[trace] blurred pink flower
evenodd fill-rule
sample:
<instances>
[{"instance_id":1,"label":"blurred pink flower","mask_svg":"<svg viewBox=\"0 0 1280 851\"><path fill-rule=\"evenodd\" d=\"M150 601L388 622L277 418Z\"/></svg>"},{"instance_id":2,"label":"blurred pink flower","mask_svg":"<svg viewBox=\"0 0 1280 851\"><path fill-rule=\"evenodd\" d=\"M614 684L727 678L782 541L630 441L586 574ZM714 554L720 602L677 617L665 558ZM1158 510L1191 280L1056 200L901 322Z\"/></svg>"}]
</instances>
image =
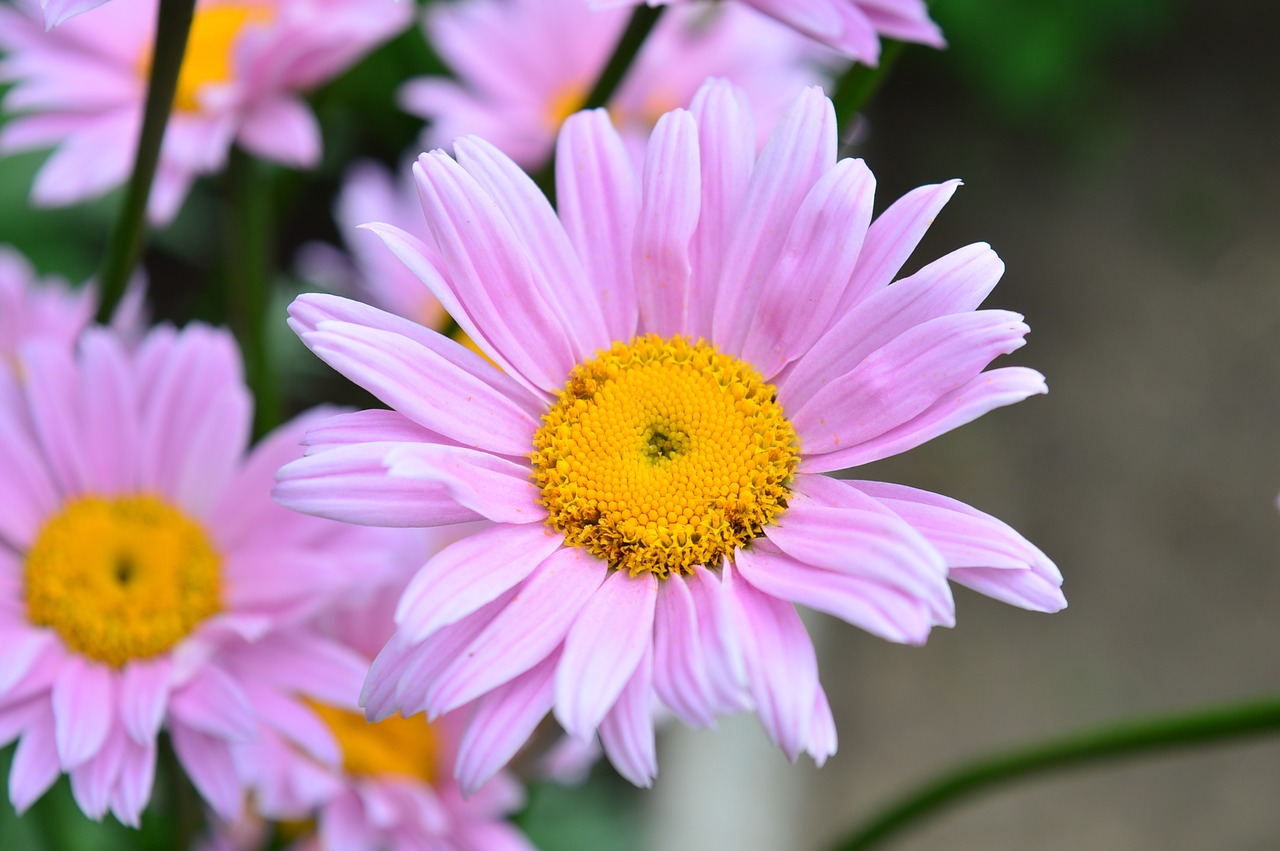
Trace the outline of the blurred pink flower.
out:
<instances>
[{"instance_id":1,"label":"blurred pink flower","mask_svg":"<svg viewBox=\"0 0 1280 851\"><path fill-rule=\"evenodd\" d=\"M28 260L12 247L0 245L0 367L12 370L16 365L20 347L28 341L36 339L51 340L70 351L79 335L93 319L97 302L95 291L89 287L75 289L63 278L55 276L39 277Z\"/></svg>"},{"instance_id":2,"label":"blurred pink flower","mask_svg":"<svg viewBox=\"0 0 1280 851\"><path fill-rule=\"evenodd\" d=\"M198 5L148 210L152 222L165 223L175 215L196 176L221 170L233 141L255 156L298 168L315 166L321 157L319 125L300 94L336 76L378 44L410 25L413 4L359 0L209 0ZM0 80L15 84L4 100L5 111L14 115L0 132L0 153L52 146L57 148L36 176L31 199L39 206L60 206L92 198L124 183L132 168L150 63L157 0L118 0L46 32L37 0L18 0L16 7L0 5Z\"/></svg>"},{"instance_id":3,"label":"blurred pink flower","mask_svg":"<svg viewBox=\"0 0 1280 851\"><path fill-rule=\"evenodd\" d=\"M280 428L246 455L252 410L234 342L225 332L194 325L180 332L164 327L152 330L135 349L102 328L83 332L76 354L48 339L29 342L20 348L21 392L0 413L0 578L0 742L19 740L9 776L9 799L21 813L65 770L80 808L93 819L110 810L125 824L135 825L151 794L159 730L167 730L182 766L212 809L233 820L244 798L229 748L270 728L332 765L341 757L327 740L311 740L297 720L311 715L292 695L345 701L367 670L364 659L306 626L317 611L391 556L386 532L309 519L280 508L269 498L273 472L300 453L299 438L325 412L315 412Z\"/></svg>"},{"instance_id":4,"label":"blurred pink flower","mask_svg":"<svg viewBox=\"0 0 1280 851\"><path fill-rule=\"evenodd\" d=\"M940 48L946 45L938 26L929 18L926 0L743 0L744 3L865 65L874 66L878 64L880 52L879 36ZM647 2L651 7L668 3L684 5L690 0L587 0L594 8L605 10Z\"/></svg>"},{"instance_id":5,"label":"blurred pink flower","mask_svg":"<svg viewBox=\"0 0 1280 851\"><path fill-rule=\"evenodd\" d=\"M839 480L823 474L903 452L992 410L1047 390L1040 374L1017 366L984 371L993 359L1022 347L1028 328L1016 313L976 309L1003 274L1003 263L985 243L961 248L893 283L958 182L916 188L871 221L875 179L861 160L838 160L834 109L819 89L809 89L795 101L757 157L745 94L718 81L657 122L640 175L604 111L582 112L565 122L556 153L559 215L514 162L480 139L458 140L456 161L439 151L421 156L415 170L433 246L391 225L372 225L497 367L437 334L382 311L332 296L302 295L291 307L291 324L312 351L394 409L350 414L278 474L277 500L300 510L349 522L395 526L442 525L484 517L495 525L443 549L414 577L399 602L396 634L375 660L361 700L371 718L424 711L433 718L475 701L455 769L464 790L475 788L507 761L548 711L579 740L598 738L623 776L647 786L657 771L651 708L654 696L687 724L709 726L720 713L750 708L791 760L806 751L819 763L836 751L836 731L817 673L816 655L793 604L828 612L893 642L924 643L932 627L954 623L948 578L1024 608L1053 611L1065 606L1057 567L1009 526L953 500L903 486Z\"/></svg>"},{"instance_id":6,"label":"blurred pink flower","mask_svg":"<svg viewBox=\"0 0 1280 851\"><path fill-rule=\"evenodd\" d=\"M46 29L50 29L75 16L100 6L109 0L40 0L40 6L44 13L44 20Z\"/></svg>"},{"instance_id":7,"label":"blurred pink flower","mask_svg":"<svg viewBox=\"0 0 1280 851\"><path fill-rule=\"evenodd\" d=\"M447 147L458 137L474 134L487 139L523 167L540 167L550 154L561 122L580 108L612 53L629 17L625 11L590 12L582 0L466 0L430 6L424 24L428 38L459 78L428 77L411 80L400 90L401 105L408 111L431 121L423 137L424 148ZM627 142L639 156L656 119L670 109L686 106L707 76L724 77L744 87L755 109L761 142L786 104L805 86L826 79L831 57L817 46L751 10L729 6L673 10L651 35L608 108Z\"/></svg>"}]
</instances>

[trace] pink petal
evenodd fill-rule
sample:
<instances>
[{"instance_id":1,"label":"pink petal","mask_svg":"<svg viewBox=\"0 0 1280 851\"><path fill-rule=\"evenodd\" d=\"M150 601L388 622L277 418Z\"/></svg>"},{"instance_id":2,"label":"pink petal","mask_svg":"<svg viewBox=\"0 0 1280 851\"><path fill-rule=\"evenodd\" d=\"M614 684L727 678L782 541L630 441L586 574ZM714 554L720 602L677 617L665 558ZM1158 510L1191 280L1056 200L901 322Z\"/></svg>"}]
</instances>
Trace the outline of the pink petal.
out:
<instances>
[{"instance_id":1,"label":"pink petal","mask_svg":"<svg viewBox=\"0 0 1280 851\"><path fill-rule=\"evenodd\" d=\"M802 475L795 477L790 504L776 525L765 527L766 536L786 554L800 562L899 589L905 595L925 602L940 623L949 623L955 611L942 558L921 534L888 509L845 483L824 476Z\"/></svg>"},{"instance_id":2,"label":"pink petal","mask_svg":"<svg viewBox=\"0 0 1280 851\"><path fill-rule=\"evenodd\" d=\"M181 724L171 724L169 730L176 754L184 770L205 801L219 817L233 823L239 816L243 803L243 790L235 769L227 743L220 739L191 729Z\"/></svg>"},{"instance_id":3,"label":"pink petal","mask_svg":"<svg viewBox=\"0 0 1280 851\"><path fill-rule=\"evenodd\" d=\"M370 443L333 448L289 463L277 473L278 482L272 492L274 499L282 505L315 516L365 525L399 527L446 525L481 519L480 515L458 504L442 483L391 477L384 463L387 452L400 444Z\"/></svg>"},{"instance_id":4,"label":"pink petal","mask_svg":"<svg viewBox=\"0 0 1280 851\"><path fill-rule=\"evenodd\" d=\"M349 704L359 687L367 668L367 659L349 648L306 629L277 631L258 642L237 652L232 660L232 674L239 680L254 680L284 691L293 691L336 706Z\"/></svg>"},{"instance_id":5,"label":"pink petal","mask_svg":"<svg viewBox=\"0 0 1280 851\"><path fill-rule=\"evenodd\" d=\"M689 254L691 241L697 224L700 204L700 174L697 127L691 115L683 110L676 110L660 118L649 140L641 185L641 204L637 219L631 260L640 317L644 331L666 337L687 332L691 266Z\"/></svg>"},{"instance_id":6,"label":"pink petal","mask_svg":"<svg viewBox=\"0 0 1280 851\"><path fill-rule=\"evenodd\" d=\"M695 727L712 727L715 721L715 710L706 668L706 659L695 600L684 577L672 577L658 588L653 630L654 689L661 700L685 723Z\"/></svg>"},{"instance_id":7,"label":"pink petal","mask_svg":"<svg viewBox=\"0 0 1280 851\"><path fill-rule=\"evenodd\" d=\"M862 444L837 451L801 458L800 471L807 473L818 473L861 465L906 451L973 420L996 408L1016 403L1034 395L1046 393L1047 389L1043 376L1033 370L1020 367L1007 367L981 373L959 389L942 397L932 406L911 420Z\"/></svg>"},{"instance_id":8,"label":"pink petal","mask_svg":"<svg viewBox=\"0 0 1280 851\"><path fill-rule=\"evenodd\" d=\"M55 743L55 721L53 715L46 712L37 722L27 727L17 746L10 769L9 782L9 798L16 812L21 816L58 778L60 757Z\"/></svg>"},{"instance_id":9,"label":"pink petal","mask_svg":"<svg viewBox=\"0 0 1280 851\"><path fill-rule=\"evenodd\" d=\"M815 702L807 751L813 759L817 767L822 767L828 758L837 752L837 733L832 712L823 688L820 684L816 689Z\"/></svg>"},{"instance_id":10,"label":"pink petal","mask_svg":"<svg viewBox=\"0 0 1280 851\"><path fill-rule=\"evenodd\" d=\"M0 666L0 697L4 697L30 673L45 650L55 643L54 632L43 629L33 629L25 624L19 624L0 626L0 647L4 647L4 664Z\"/></svg>"},{"instance_id":11,"label":"pink petal","mask_svg":"<svg viewBox=\"0 0 1280 851\"><path fill-rule=\"evenodd\" d=\"M706 661L707 678L718 712L729 713L748 709L752 705L746 688L747 680L746 667L737 633L737 625L729 598L730 591L720 577L703 567L697 567L694 575L686 583L694 602L699 632Z\"/></svg>"},{"instance_id":12,"label":"pink petal","mask_svg":"<svg viewBox=\"0 0 1280 851\"><path fill-rule=\"evenodd\" d=\"M338 414L324 419L308 428L301 442L309 455L350 444L363 443L398 443L443 442L448 444L448 439L417 424L397 411L381 409L369 409Z\"/></svg>"},{"instance_id":13,"label":"pink petal","mask_svg":"<svg viewBox=\"0 0 1280 851\"><path fill-rule=\"evenodd\" d=\"M401 639L414 644L422 641L441 628L468 616L524 580L561 545L564 536L544 527L523 525L500 525L480 531L446 547L429 560L417 573L402 593L395 613Z\"/></svg>"},{"instance_id":14,"label":"pink petal","mask_svg":"<svg viewBox=\"0 0 1280 851\"><path fill-rule=\"evenodd\" d=\"M205 667L189 682L173 691L169 704L171 716L193 730L230 741L241 741L252 737L257 732L257 719L237 682L218 667L211 665Z\"/></svg>"},{"instance_id":15,"label":"pink petal","mask_svg":"<svg viewBox=\"0 0 1280 851\"><path fill-rule=\"evenodd\" d=\"M57 676L51 693L59 763L65 771L82 764L99 752L114 721L115 693L113 673L106 666L71 656Z\"/></svg>"},{"instance_id":16,"label":"pink petal","mask_svg":"<svg viewBox=\"0 0 1280 851\"><path fill-rule=\"evenodd\" d=\"M715 309L713 337L717 344L731 352L741 352L755 317L760 294L784 244L802 202L821 175L836 163L836 125L833 107L819 87L806 89L783 115L757 161L742 206L739 223L724 259Z\"/></svg>"},{"instance_id":17,"label":"pink petal","mask_svg":"<svg viewBox=\"0 0 1280 851\"><path fill-rule=\"evenodd\" d=\"M531 472L527 462L517 463L485 452L462 448L427 444L409 444L392 448L384 459L390 476L443 484L450 497L460 505L495 523L524 524L541 524L547 517L546 511L538 502L540 492L531 479Z\"/></svg>"},{"instance_id":18,"label":"pink petal","mask_svg":"<svg viewBox=\"0 0 1280 851\"><path fill-rule=\"evenodd\" d=\"M41 7L44 11L46 31L57 26L72 17L101 5L108 0L42 0Z\"/></svg>"},{"instance_id":19,"label":"pink petal","mask_svg":"<svg viewBox=\"0 0 1280 851\"><path fill-rule=\"evenodd\" d=\"M72 793L81 811L91 819L101 820L108 808L115 783L120 771L127 740L125 732L118 726L113 726L100 750L93 758L71 770L70 777Z\"/></svg>"},{"instance_id":20,"label":"pink petal","mask_svg":"<svg viewBox=\"0 0 1280 851\"><path fill-rule=\"evenodd\" d=\"M571 115L562 126L558 140L556 158L557 200L561 222L585 269L588 281L594 286L609 338L628 341L634 335L638 316L631 262L631 250L636 219L640 204L639 182L625 146L604 109Z\"/></svg>"},{"instance_id":21,"label":"pink petal","mask_svg":"<svg viewBox=\"0 0 1280 851\"><path fill-rule=\"evenodd\" d=\"M926 323L902 335L874 353L849 372L830 381L790 416L807 455L824 453L863 443L907 422L944 397L967 384L996 357L1020 349L1029 330L1017 313L986 310L943 317Z\"/></svg>"},{"instance_id":22,"label":"pink petal","mask_svg":"<svg viewBox=\"0 0 1280 851\"><path fill-rule=\"evenodd\" d=\"M427 691L427 707L432 717L459 707L528 670L551 654L564 638L582 609L604 580L608 570L604 565L580 550L565 548L554 553L521 585L517 594L460 656L449 665Z\"/></svg>"},{"instance_id":23,"label":"pink petal","mask_svg":"<svg viewBox=\"0 0 1280 851\"><path fill-rule=\"evenodd\" d=\"M150 799L154 778L156 758L155 743L138 744L126 737L119 776L113 790L111 809L116 818L124 825L135 828L139 828L141 814Z\"/></svg>"},{"instance_id":24,"label":"pink petal","mask_svg":"<svg viewBox=\"0 0 1280 851\"><path fill-rule=\"evenodd\" d=\"M248 152L266 160L277 162L292 168L313 168L319 164L322 155L320 127L309 106L295 97L277 96L255 103L245 116L237 134L237 141Z\"/></svg>"},{"instance_id":25,"label":"pink petal","mask_svg":"<svg viewBox=\"0 0 1280 851\"><path fill-rule=\"evenodd\" d=\"M137 488L135 455L139 449L136 414L138 403L126 353L115 334L90 328L82 336L80 365L84 420L94 426L82 430L79 439L84 445L86 458L86 477L88 489L97 493L119 493Z\"/></svg>"},{"instance_id":26,"label":"pink petal","mask_svg":"<svg viewBox=\"0 0 1280 851\"><path fill-rule=\"evenodd\" d=\"M155 660L133 660L125 666L120 682L120 696L119 709L122 726L135 743L145 746L154 744L165 714L170 691L171 666L167 659L162 658Z\"/></svg>"},{"instance_id":27,"label":"pink petal","mask_svg":"<svg viewBox=\"0 0 1280 851\"><path fill-rule=\"evenodd\" d=\"M770 739L782 748L787 757L794 762L801 752L808 749L818 684L816 655L808 635L792 605L759 592L746 582L732 580L733 568L728 568L726 575L735 609L751 693L755 701L757 714Z\"/></svg>"},{"instance_id":28,"label":"pink petal","mask_svg":"<svg viewBox=\"0 0 1280 851\"><path fill-rule=\"evenodd\" d=\"M422 155L414 168L427 219L436 240L447 277L427 284L444 285L435 295L464 330L503 370L521 375L537 387L550 392L559 391L576 360L571 332L556 314L544 290L554 284L540 279L518 238L488 195L457 163L439 151Z\"/></svg>"},{"instance_id":29,"label":"pink petal","mask_svg":"<svg viewBox=\"0 0 1280 851\"><path fill-rule=\"evenodd\" d=\"M489 692L477 701L459 745L455 773L464 795L472 795L501 769L523 746L554 704L554 677L560 654L555 653L526 672Z\"/></svg>"},{"instance_id":30,"label":"pink petal","mask_svg":"<svg viewBox=\"0 0 1280 851\"><path fill-rule=\"evenodd\" d=\"M650 788L657 773L657 764L652 715L652 653L647 649L640 662L612 709L602 722L599 729L600 741L609 760L623 777L639 787Z\"/></svg>"},{"instance_id":31,"label":"pink petal","mask_svg":"<svg viewBox=\"0 0 1280 851\"><path fill-rule=\"evenodd\" d=\"M27 429L17 418L17 405L0 408L0 466L6 473L0 477L0 502L6 509L0 512L0 536L19 548L24 549L30 545L44 522L57 508L61 501L57 486L47 465L43 452Z\"/></svg>"},{"instance_id":32,"label":"pink petal","mask_svg":"<svg viewBox=\"0 0 1280 851\"><path fill-rule=\"evenodd\" d=\"M71 353L52 343L36 341L24 347L21 368L25 378L23 385L37 438L43 445L43 455L63 492L82 493L90 489L87 453L80 434L84 414L79 396L79 376Z\"/></svg>"},{"instance_id":33,"label":"pink petal","mask_svg":"<svg viewBox=\"0 0 1280 851\"><path fill-rule=\"evenodd\" d=\"M632 578L627 571L614 570L581 610L564 640L564 651L556 673L555 711L557 719L568 733L584 741L591 741L601 721L616 701L643 656L652 653L654 615L658 581L652 573L645 572Z\"/></svg>"}]
</instances>

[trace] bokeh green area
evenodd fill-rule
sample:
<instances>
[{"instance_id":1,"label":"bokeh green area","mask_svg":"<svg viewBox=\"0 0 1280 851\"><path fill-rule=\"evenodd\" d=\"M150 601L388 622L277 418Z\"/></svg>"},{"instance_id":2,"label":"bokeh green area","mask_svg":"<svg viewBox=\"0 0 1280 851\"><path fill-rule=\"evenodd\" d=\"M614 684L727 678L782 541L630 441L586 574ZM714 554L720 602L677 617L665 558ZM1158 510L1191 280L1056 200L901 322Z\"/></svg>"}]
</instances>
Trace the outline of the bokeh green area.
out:
<instances>
[{"instance_id":1,"label":"bokeh green area","mask_svg":"<svg viewBox=\"0 0 1280 851\"><path fill-rule=\"evenodd\" d=\"M1168 56L1173 39L1186 39L1186 0L1052 0L936 0L933 10L950 43L947 52L908 48L872 110L872 137L867 155L887 194L932 180L961 175L970 182L947 215L964 219L967 211L1010 201L988 195L982 169L996 159L978 156L981 148L1008 149L1054 161L1061 183L1084 183L1116 166L1133 139L1131 126L1119 119L1133 90L1113 88L1117 73L1129 78L1151 57ZM364 156L394 167L414 145L420 124L395 108L394 91L405 78L442 69L415 29L393 42L311 97L324 131L326 155L318 171L303 174L273 167L265 170L272 211L270 243L279 289L273 310L280 316L292 293L313 288L292 273L297 247L313 239L337 239L329 211L347 165ZM225 179L214 177L200 181L176 222L152 238L146 268L156 319L225 321L225 309L218 294L228 275L223 242L229 195ZM535 784L518 822L544 851L637 850L645 846L648 798L599 765L582 785ZM32 210L26 199L42 153L0 158L0 240L23 251L41 271L83 281L97 266L119 199L118 192L92 204L57 210ZM166 848L173 824L163 811L149 813L139 834L106 820L100 827L79 815L64 779L22 819L0 798L0 849L63 851ZM1077 301L1039 291L1026 272L1038 247L1031 232L1016 246L1009 236L949 225L967 239L992 239L1015 270L999 291L1002 304L1025 309L1034 328L1031 362L1047 368L1055 394L1069 394L1070 351L1051 355L1055 331L1090 321ZM1226 244L1234 225L1232 206L1211 174L1183 174L1140 220L1193 263ZM293 409L321 400L361 404L365 399L306 353L280 321L272 340ZM1074 607L1089 611L1088 558L1072 533L1052 530L1042 537L1034 535L1034 511L1030 529L1020 526L1062 561ZM997 431L928 455L939 482L971 470L965 450L990 458L1005 449ZM1104 716L1122 704L1105 703L1106 689L1080 671L1084 664L1073 657L1056 674L1077 686L1079 704ZM1159 289L1151 285L1145 295L1125 301L1141 321L1163 311ZM937 137L893 135L895 130L927 128L939 120L951 121ZM813 798L824 806L850 806L838 790L827 789ZM1021 423L1055 434L1034 407ZM836 701L840 672L824 662L824 675ZM0 752L0 773L7 777L11 748ZM982 634L971 618L955 633ZM1012 520L1017 511L1000 512L990 499L983 506ZM1139 394L1152 385L1142 377L1133 379ZM665 769L657 784L679 782ZM165 801L166 785L157 781L157 801ZM937 639L944 654L951 633ZM955 247L949 242L929 256Z\"/></svg>"}]
</instances>

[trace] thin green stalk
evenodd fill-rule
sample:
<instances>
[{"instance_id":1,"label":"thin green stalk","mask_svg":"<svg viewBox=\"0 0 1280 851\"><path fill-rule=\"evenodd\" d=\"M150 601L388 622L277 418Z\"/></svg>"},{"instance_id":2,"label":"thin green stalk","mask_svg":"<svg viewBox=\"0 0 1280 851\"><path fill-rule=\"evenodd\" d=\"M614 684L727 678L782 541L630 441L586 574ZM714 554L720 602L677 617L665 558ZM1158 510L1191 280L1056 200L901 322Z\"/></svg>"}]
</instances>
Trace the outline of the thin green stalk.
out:
<instances>
[{"instance_id":1,"label":"thin green stalk","mask_svg":"<svg viewBox=\"0 0 1280 851\"><path fill-rule=\"evenodd\" d=\"M862 851L879 845L886 839L933 816L965 798L1015 780L1071 767L1142 755L1151 752L1224 742L1261 734L1280 732L1280 698L1252 703L1230 705L1184 714L1160 716L1093 729L1055 740L976 759L937 776L898 799L833 846L833 851Z\"/></svg>"},{"instance_id":2,"label":"thin green stalk","mask_svg":"<svg viewBox=\"0 0 1280 851\"><path fill-rule=\"evenodd\" d=\"M837 81L832 98L837 118L837 126L847 128L854 117L865 109L904 50L905 44L899 41L884 39L882 43L881 53L878 66L873 68L859 63L854 65Z\"/></svg>"},{"instance_id":3,"label":"thin green stalk","mask_svg":"<svg viewBox=\"0 0 1280 851\"><path fill-rule=\"evenodd\" d=\"M204 834L205 822L204 807L201 797L183 768L169 735L162 732L158 744L158 766L163 792L154 802L162 802L166 805L171 827L168 833L169 847L180 850L193 848L196 842Z\"/></svg>"},{"instance_id":4,"label":"thin green stalk","mask_svg":"<svg viewBox=\"0 0 1280 851\"><path fill-rule=\"evenodd\" d=\"M197 0L162 0L158 5L156 33L142 123L133 169L120 210L107 246L99 277L100 296L99 321L107 321L125 291L126 285L141 253L145 228L146 210L168 120L177 89L177 84Z\"/></svg>"},{"instance_id":5,"label":"thin green stalk","mask_svg":"<svg viewBox=\"0 0 1280 851\"><path fill-rule=\"evenodd\" d=\"M225 218L227 257L226 279L229 323L239 342L244 358L246 378L255 400L255 435L261 436L279 423L280 401L277 380L271 368L268 317L274 268L272 250L275 220L273 182L266 166L238 149L232 151L228 170L229 194Z\"/></svg>"},{"instance_id":6,"label":"thin green stalk","mask_svg":"<svg viewBox=\"0 0 1280 851\"><path fill-rule=\"evenodd\" d=\"M594 109L607 105L631 66L644 43L665 10L665 6L652 7L642 3L635 9L608 62L585 99L581 109ZM534 180L554 204L554 153L547 163L533 175Z\"/></svg>"}]
</instances>

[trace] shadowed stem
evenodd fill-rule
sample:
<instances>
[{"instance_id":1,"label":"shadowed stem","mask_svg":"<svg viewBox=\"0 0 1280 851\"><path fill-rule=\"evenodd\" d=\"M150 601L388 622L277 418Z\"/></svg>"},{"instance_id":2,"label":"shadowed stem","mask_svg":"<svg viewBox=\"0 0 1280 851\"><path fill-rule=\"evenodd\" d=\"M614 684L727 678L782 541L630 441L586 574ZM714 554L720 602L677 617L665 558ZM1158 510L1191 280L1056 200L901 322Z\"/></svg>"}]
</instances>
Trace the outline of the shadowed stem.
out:
<instances>
[{"instance_id":1,"label":"shadowed stem","mask_svg":"<svg viewBox=\"0 0 1280 851\"><path fill-rule=\"evenodd\" d=\"M1264 701L1219 707L1185 714L1159 716L1086 731L1060 739L977 759L959 766L923 784L885 808L835 846L832 851L860 851L877 846L894 835L981 791L1022 778L1087 764L1142 755L1150 752L1230 741L1254 735L1280 732L1280 697Z\"/></svg>"},{"instance_id":2,"label":"shadowed stem","mask_svg":"<svg viewBox=\"0 0 1280 851\"><path fill-rule=\"evenodd\" d=\"M832 98L838 126L847 132L856 116L865 109L904 50L905 43L884 38L878 65L871 68L860 63L855 64L836 82Z\"/></svg>"},{"instance_id":3,"label":"shadowed stem","mask_svg":"<svg viewBox=\"0 0 1280 851\"><path fill-rule=\"evenodd\" d=\"M196 0L162 0L158 4L156 33L141 129L132 172L106 251L98 282L100 289L99 321L107 321L123 294L130 275L137 263L143 243L146 211L166 127L176 92Z\"/></svg>"},{"instance_id":4,"label":"shadowed stem","mask_svg":"<svg viewBox=\"0 0 1280 851\"><path fill-rule=\"evenodd\" d=\"M643 3L636 7L607 64L600 74L580 109L593 109L605 106L616 91L649 35L665 10L666 6L651 7ZM554 204L554 149L552 155L545 165L533 175L534 181Z\"/></svg>"}]
</instances>

